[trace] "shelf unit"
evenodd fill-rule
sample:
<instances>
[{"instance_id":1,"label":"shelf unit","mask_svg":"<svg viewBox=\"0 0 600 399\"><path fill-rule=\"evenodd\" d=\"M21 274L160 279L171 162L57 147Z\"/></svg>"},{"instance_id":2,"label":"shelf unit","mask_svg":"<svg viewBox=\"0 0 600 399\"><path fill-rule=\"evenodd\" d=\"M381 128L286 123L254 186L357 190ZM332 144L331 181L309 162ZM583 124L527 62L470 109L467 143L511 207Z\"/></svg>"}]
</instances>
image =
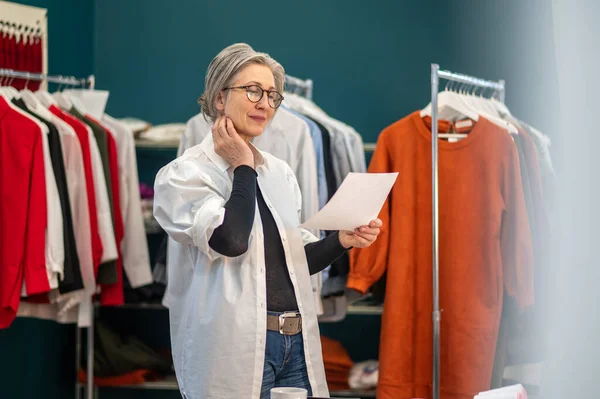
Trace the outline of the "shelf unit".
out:
<instances>
[{"instance_id":1,"label":"shelf unit","mask_svg":"<svg viewBox=\"0 0 600 399\"><path fill-rule=\"evenodd\" d=\"M175 377L173 376L163 380L146 382L141 384L127 385L123 385L104 388L111 389L128 389L151 390L159 390L174 391L178 390L178 386ZM95 303L95 307L109 311L118 310L129 311L141 311L145 310L150 311L168 311L168 308L159 303L130 303L115 307L100 307L99 303ZM349 315L377 316L382 314L383 310L382 306L360 304L349 305L347 313ZM331 397L344 398L374 398L376 393L373 389L368 391L360 390L334 390L330 392ZM94 392L94 399L100 399L100 394L99 387L95 387ZM78 383L79 388L86 384Z\"/></svg>"}]
</instances>

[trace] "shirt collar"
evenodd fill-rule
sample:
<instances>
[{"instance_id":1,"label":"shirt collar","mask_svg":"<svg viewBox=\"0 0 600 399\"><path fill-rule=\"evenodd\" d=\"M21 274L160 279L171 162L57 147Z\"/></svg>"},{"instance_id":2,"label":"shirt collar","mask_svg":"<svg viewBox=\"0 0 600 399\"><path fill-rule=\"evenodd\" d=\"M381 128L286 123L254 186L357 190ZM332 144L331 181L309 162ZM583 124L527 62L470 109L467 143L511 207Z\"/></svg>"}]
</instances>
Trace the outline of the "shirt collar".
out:
<instances>
[{"instance_id":1,"label":"shirt collar","mask_svg":"<svg viewBox=\"0 0 600 399\"><path fill-rule=\"evenodd\" d=\"M223 158L215 152L214 147L214 143L213 138L210 132L201 143L200 146L203 151L211 161L218 167L221 172L225 172L229 169L231 165ZM267 161L262 152L255 147L251 142L250 147L254 155L255 163L256 167L263 165L268 166Z\"/></svg>"}]
</instances>

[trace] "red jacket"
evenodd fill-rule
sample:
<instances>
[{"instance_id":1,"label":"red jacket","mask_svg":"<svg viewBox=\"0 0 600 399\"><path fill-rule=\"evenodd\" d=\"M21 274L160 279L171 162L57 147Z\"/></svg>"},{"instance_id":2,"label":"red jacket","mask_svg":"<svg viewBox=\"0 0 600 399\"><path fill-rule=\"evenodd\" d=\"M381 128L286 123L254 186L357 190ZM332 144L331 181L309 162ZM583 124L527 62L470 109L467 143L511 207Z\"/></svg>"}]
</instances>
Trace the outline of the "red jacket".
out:
<instances>
[{"instance_id":1,"label":"red jacket","mask_svg":"<svg viewBox=\"0 0 600 399\"><path fill-rule=\"evenodd\" d=\"M0 194L2 198L0 202L0 328L7 328L15 318L18 308L24 278L29 294L48 292L50 290L46 268L45 252L46 242L47 212L45 176L42 134L36 123L11 108L4 98L0 95Z\"/></svg>"}]
</instances>

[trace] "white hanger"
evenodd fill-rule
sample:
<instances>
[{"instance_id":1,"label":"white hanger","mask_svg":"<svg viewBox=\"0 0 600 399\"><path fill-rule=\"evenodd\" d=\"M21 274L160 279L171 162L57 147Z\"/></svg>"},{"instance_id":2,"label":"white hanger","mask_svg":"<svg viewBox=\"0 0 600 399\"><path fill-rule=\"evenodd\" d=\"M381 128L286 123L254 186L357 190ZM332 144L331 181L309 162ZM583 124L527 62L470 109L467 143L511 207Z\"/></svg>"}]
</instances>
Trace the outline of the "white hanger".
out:
<instances>
[{"instance_id":1,"label":"white hanger","mask_svg":"<svg viewBox=\"0 0 600 399\"><path fill-rule=\"evenodd\" d=\"M509 109L508 108L505 104L493 98L489 100L491 104L495 107L500 114L504 114L507 115L512 116Z\"/></svg>"},{"instance_id":2,"label":"white hanger","mask_svg":"<svg viewBox=\"0 0 600 399\"><path fill-rule=\"evenodd\" d=\"M474 110L469 105L462 101L459 94L453 91L448 90L448 86L447 84L445 90L439 93L438 94L438 114L441 119L453 120L461 116L464 116L475 121L477 121L479 117L478 113ZM420 113L420 117L431 116L431 102Z\"/></svg>"},{"instance_id":3,"label":"white hanger","mask_svg":"<svg viewBox=\"0 0 600 399\"><path fill-rule=\"evenodd\" d=\"M9 77L6 85L2 87L0 87L0 92L5 95L5 97L9 99L9 101L16 97L17 97L18 92L14 87L10 86L10 85L14 79L15 78Z\"/></svg>"},{"instance_id":4,"label":"white hanger","mask_svg":"<svg viewBox=\"0 0 600 399\"><path fill-rule=\"evenodd\" d=\"M21 98L26 104L29 108L35 111L39 108L44 108L44 106L35 95L32 91L27 88L27 83L28 85L29 81L28 79L25 84L25 88L20 92L20 96Z\"/></svg>"},{"instance_id":5,"label":"white hanger","mask_svg":"<svg viewBox=\"0 0 600 399\"><path fill-rule=\"evenodd\" d=\"M71 109L73 106L71 102L67 96L63 93L59 91L58 91L54 93L53 92L52 96L60 108L67 111Z\"/></svg>"},{"instance_id":6,"label":"white hanger","mask_svg":"<svg viewBox=\"0 0 600 399\"><path fill-rule=\"evenodd\" d=\"M40 89L34 93L37 98L41 103L43 105L48 108L52 105L56 105L58 106L57 102L52 95L48 92Z\"/></svg>"},{"instance_id":7,"label":"white hanger","mask_svg":"<svg viewBox=\"0 0 600 399\"><path fill-rule=\"evenodd\" d=\"M482 116L489 120L493 123L507 130L512 134L518 134L518 130L513 124L502 119L494 107L490 112L489 108L485 102L479 102L475 96L470 96L465 93L461 94L463 101L464 101L474 107L477 112Z\"/></svg>"}]
</instances>

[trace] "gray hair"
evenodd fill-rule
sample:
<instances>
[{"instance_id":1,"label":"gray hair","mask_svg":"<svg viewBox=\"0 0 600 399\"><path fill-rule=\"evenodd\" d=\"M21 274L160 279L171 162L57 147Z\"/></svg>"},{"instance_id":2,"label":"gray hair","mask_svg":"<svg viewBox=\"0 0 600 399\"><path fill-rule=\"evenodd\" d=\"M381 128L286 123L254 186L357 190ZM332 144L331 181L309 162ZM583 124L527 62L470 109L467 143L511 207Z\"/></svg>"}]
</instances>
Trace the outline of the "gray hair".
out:
<instances>
[{"instance_id":1,"label":"gray hair","mask_svg":"<svg viewBox=\"0 0 600 399\"><path fill-rule=\"evenodd\" d=\"M266 53L256 52L250 45L243 43L238 43L229 46L222 50L210 63L207 70L205 80L205 90L197 102L201 105L201 111L205 118L213 122L217 118L218 112L216 105L216 100L220 92L226 87L230 86L235 80L239 72L245 67L250 64L256 64L268 66L273 73L276 90L282 93L284 86L284 80L285 72L283 67Z\"/></svg>"}]
</instances>

